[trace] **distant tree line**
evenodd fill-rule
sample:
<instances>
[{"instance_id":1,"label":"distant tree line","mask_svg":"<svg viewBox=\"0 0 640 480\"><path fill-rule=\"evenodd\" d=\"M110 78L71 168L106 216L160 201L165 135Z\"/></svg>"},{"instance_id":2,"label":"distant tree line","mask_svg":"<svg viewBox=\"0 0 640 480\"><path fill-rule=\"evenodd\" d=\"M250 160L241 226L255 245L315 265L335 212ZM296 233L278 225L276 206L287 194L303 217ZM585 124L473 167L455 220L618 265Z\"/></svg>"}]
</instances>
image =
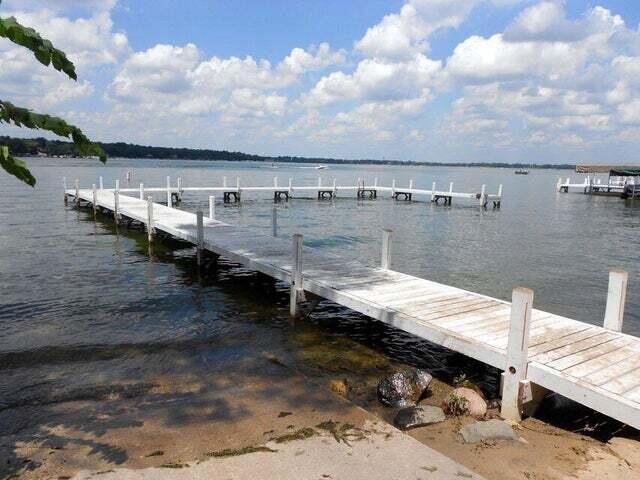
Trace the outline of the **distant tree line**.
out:
<instances>
[{"instance_id":1,"label":"distant tree line","mask_svg":"<svg viewBox=\"0 0 640 480\"><path fill-rule=\"evenodd\" d=\"M120 142L114 143L97 143L109 157L148 159L175 159L213 161L246 161L303 163L322 164L366 164L389 165L444 166L466 166L520 168L567 169L575 169L575 164L555 164L533 165L522 163L509 163L501 162L491 163L475 162L465 163L443 162L420 162L393 160L354 159L343 159L312 157L282 156L272 157L220 150L180 148L145 146ZM71 157L82 157L74 143L57 140L50 140L43 138L22 139L4 136L0 136L0 144L7 145L15 156L35 156L39 155Z\"/></svg>"}]
</instances>

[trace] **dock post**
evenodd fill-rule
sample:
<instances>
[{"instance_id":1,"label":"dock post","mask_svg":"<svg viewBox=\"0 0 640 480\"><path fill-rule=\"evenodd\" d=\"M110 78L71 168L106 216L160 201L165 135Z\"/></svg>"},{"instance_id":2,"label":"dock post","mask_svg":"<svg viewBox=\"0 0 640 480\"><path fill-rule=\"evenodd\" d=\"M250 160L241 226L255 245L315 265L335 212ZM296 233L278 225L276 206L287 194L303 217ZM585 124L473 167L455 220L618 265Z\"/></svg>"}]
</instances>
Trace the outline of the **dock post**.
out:
<instances>
[{"instance_id":1,"label":"dock post","mask_svg":"<svg viewBox=\"0 0 640 480\"><path fill-rule=\"evenodd\" d=\"M609 281L607 299L604 321L604 328L610 330L618 332L622 332L623 319L624 315L628 277L628 273L620 269L612 269L609 274Z\"/></svg>"},{"instance_id":2,"label":"dock post","mask_svg":"<svg viewBox=\"0 0 640 480\"><path fill-rule=\"evenodd\" d=\"M293 190L293 183L292 185L293 179L290 177L288 180L288 190L289 196L292 196Z\"/></svg>"},{"instance_id":3,"label":"dock post","mask_svg":"<svg viewBox=\"0 0 640 480\"><path fill-rule=\"evenodd\" d=\"M223 188L226 188L227 186L227 177L225 176L223 176Z\"/></svg>"},{"instance_id":4,"label":"dock post","mask_svg":"<svg viewBox=\"0 0 640 480\"><path fill-rule=\"evenodd\" d=\"M395 193L396 185L396 181L394 178L392 181L392 188L391 186L392 194L392 198L396 198L396 191Z\"/></svg>"},{"instance_id":5,"label":"dock post","mask_svg":"<svg viewBox=\"0 0 640 480\"><path fill-rule=\"evenodd\" d=\"M147 200L147 224L148 242L152 242L154 232L153 207L153 197L148 195Z\"/></svg>"},{"instance_id":6,"label":"dock post","mask_svg":"<svg viewBox=\"0 0 640 480\"><path fill-rule=\"evenodd\" d=\"M167 202L167 206L171 208L172 206L171 184L170 180L170 176L166 176L166 192Z\"/></svg>"},{"instance_id":7,"label":"dock post","mask_svg":"<svg viewBox=\"0 0 640 480\"><path fill-rule=\"evenodd\" d=\"M393 233L391 229L383 229L382 247L381 264L381 268L386 269L391 269L391 253L392 237L392 233Z\"/></svg>"},{"instance_id":8,"label":"dock post","mask_svg":"<svg viewBox=\"0 0 640 480\"><path fill-rule=\"evenodd\" d=\"M116 185L114 191L114 221L116 225L118 224L119 220L119 180L116 180Z\"/></svg>"},{"instance_id":9,"label":"dock post","mask_svg":"<svg viewBox=\"0 0 640 480\"><path fill-rule=\"evenodd\" d=\"M454 183L452 182L450 182L449 189L449 193L453 193L453 187Z\"/></svg>"},{"instance_id":10,"label":"dock post","mask_svg":"<svg viewBox=\"0 0 640 480\"><path fill-rule=\"evenodd\" d=\"M334 199L335 198L337 191L337 181L335 177L333 180L333 184L332 189Z\"/></svg>"},{"instance_id":11,"label":"dock post","mask_svg":"<svg viewBox=\"0 0 640 480\"><path fill-rule=\"evenodd\" d=\"M409 182L409 190L411 191L413 190L414 182L412 178Z\"/></svg>"},{"instance_id":12,"label":"dock post","mask_svg":"<svg viewBox=\"0 0 640 480\"><path fill-rule=\"evenodd\" d=\"M177 201L180 202L182 201L182 184L181 177L178 177L177 180Z\"/></svg>"},{"instance_id":13,"label":"dock post","mask_svg":"<svg viewBox=\"0 0 640 480\"><path fill-rule=\"evenodd\" d=\"M139 188L139 198L140 200L144 200L144 184L142 183L140 183Z\"/></svg>"},{"instance_id":14,"label":"dock post","mask_svg":"<svg viewBox=\"0 0 640 480\"><path fill-rule=\"evenodd\" d=\"M562 179L563 178L559 177L556 185L556 189L559 193L561 191Z\"/></svg>"},{"instance_id":15,"label":"dock post","mask_svg":"<svg viewBox=\"0 0 640 480\"><path fill-rule=\"evenodd\" d=\"M96 214L97 210L97 191L96 184L92 184L92 194L93 196L92 203L94 215Z\"/></svg>"},{"instance_id":16,"label":"dock post","mask_svg":"<svg viewBox=\"0 0 640 480\"><path fill-rule=\"evenodd\" d=\"M299 296L302 290L302 254L303 234L293 234L293 250L291 276L290 299L290 315L292 318L296 316L297 312L297 305Z\"/></svg>"},{"instance_id":17,"label":"dock post","mask_svg":"<svg viewBox=\"0 0 640 480\"><path fill-rule=\"evenodd\" d=\"M274 189L277 189L278 187L278 177L274 177Z\"/></svg>"},{"instance_id":18,"label":"dock post","mask_svg":"<svg viewBox=\"0 0 640 480\"><path fill-rule=\"evenodd\" d=\"M75 202L78 206L80 204L79 191L79 181L77 178L75 181Z\"/></svg>"},{"instance_id":19,"label":"dock post","mask_svg":"<svg viewBox=\"0 0 640 480\"><path fill-rule=\"evenodd\" d=\"M374 188L377 188L378 184L378 178L376 177L374 177Z\"/></svg>"},{"instance_id":20,"label":"dock post","mask_svg":"<svg viewBox=\"0 0 640 480\"><path fill-rule=\"evenodd\" d=\"M63 186L64 192L63 196L64 204L66 205L68 202L67 190L67 186L66 177L63 177Z\"/></svg>"},{"instance_id":21,"label":"dock post","mask_svg":"<svg viewBox=\"0 0 640 480\"><path fill-rule=\"evenodd\" d=\"M202 210L197 210L196 214L197 224L197 264L199 268L202 264L202 260L204 245L204 235L203 218L203 214Z\"/></svg>"},{"instance_id":22,"label":"dock post","mask_svg":"<svg viewBox=\"0 0 640 480\"><path fill-rule=\"evenodd\" d=\"M436 183L437 182L432 182L431 197L431 201L432 203L435 199Z\"/></svg>"},{"instance_id":23,"label":"dock post","mask_svg":"<svg viewBox=\"0 0 640 480\"><path fill-rule=\"evenodd\" d=\"M103 190L104 186L103 188L103 177L101 176L99 176L99 189L102 190Z\"/></svg>"},{"instance_id":24,"label":"dock post","mask_svg":"<svg viewBox=\"0 0 640 480\"><path fill-rule=\"evenodd\" d=\"M274 203L272 210L272 235L273 237L277 237L277 208L275 204Z\"/></svg>"},{"instance_id":25,"label":"dock post","mask_svg":"<svg viewBox=\"0 0 640 480\"><path fill-rule=\"evenodd\" d=\"M215 220L215 196L209 196L209 219L211 220Z\"/></svg>"},{"instance_id":26,"label":"dock post","mask_svg":"<svg viewBox=\"0 0 640 480\"><path fill-rule=\"evenodd\" d=\"M486 186L484 183L481 187L481 190L479 202L480 206L482 207L486 206Z\"/></svg>"},{"instance_id":27,"label":"dock post","mask_svg":"<svg viewBox=\"0 0 640 480\"><path fill-rule=\"evenodd\" d=\"M532 315L532 306L534 294L532 290L522 287L518 287L513 290L511 308L510 325L507 348L507 358L503 383L501 409L500 415L505 419L518 422L521 420L522 400L521 387L527 376L529 334Z\"/></svg>"},{"instance_id":28,"label":"dock post","mask_svg":"<svg viewBox=\"0 0 640 480\"><path fill-rule=\"evenodd\" d=\"M236 179L236 185L237 197L237 201L239 202L241 198L240 177L239 178L239 175Z\"/></svg>"}]
</instances>

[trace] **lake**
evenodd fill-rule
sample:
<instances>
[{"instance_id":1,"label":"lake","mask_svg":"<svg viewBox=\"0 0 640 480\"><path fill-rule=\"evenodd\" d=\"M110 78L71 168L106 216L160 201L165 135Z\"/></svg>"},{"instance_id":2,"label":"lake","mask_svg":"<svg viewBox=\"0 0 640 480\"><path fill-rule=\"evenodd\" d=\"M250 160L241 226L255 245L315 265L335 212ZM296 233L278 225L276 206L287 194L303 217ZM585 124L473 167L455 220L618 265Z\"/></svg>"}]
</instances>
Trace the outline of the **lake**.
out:
<instances>
[{"instance_id":1,"label":"lake","mask_svg":"<svg viewBox=\"0 0 640 480\"><path fill-rule=\"evenodd\" d=\"M112 187L116 178L126 188L125 171L132 170L131 185L163 186L167 175L182 178L183 186L221 185L223 175L233 184L239 175L243 185L271 185L275 175L283 185L293 176L295 184L315 185L320 174L325 184L354 184L359 176L389 186L394 177L401 186L413 179L416 188L430 188L433 181L444 190L453 181L455 191L478 191L483 183L491 194L504 184L503 208L483 210L470 201L454 199L452 207L435 206L427 202L394 202L382 194L376 201L347 198L320 202L311 198L276 204L279 237L303 232L306 244L371 264L379 264L382 228L394 230L392 265L396 270L507 300L514 286L527 286L535 291L534 307L594 324L603 323L609 268L624 268L630 273L624 332L640 336L640 201L628 202L615 198L556 193L555 182L572 174L565 170L533 170L528 176L514 175L513 169L331 165L324 171L284 163L273 169L269 164L255 163L112 159L104 166L85 159L27 159L39 183L34 190L2 173L0 185L4 200L0 215L0 409L23 404L42 404L93 395L114 384L156 381L193 375L222 360L271 351L312 376L333 374L337 363L355 375L380 361L419 365L448 377L469 369L480 372L480 381L495 386L495 378L486 378L476 363L325 301L308 318L293 325L288 321L288 287L223 261L217 270L201 276L195 268L195 248L176 242L158 242L149 250L144 231L114 228L111 220L63 204L62 177L88 187L103 175L106 187ZM241 204L216 204L216 217L226 222L271 233L273 202L269 194L246 193ZM208 210L208 194L186 193L180 208Z\"/></svg>"}]
</instances>

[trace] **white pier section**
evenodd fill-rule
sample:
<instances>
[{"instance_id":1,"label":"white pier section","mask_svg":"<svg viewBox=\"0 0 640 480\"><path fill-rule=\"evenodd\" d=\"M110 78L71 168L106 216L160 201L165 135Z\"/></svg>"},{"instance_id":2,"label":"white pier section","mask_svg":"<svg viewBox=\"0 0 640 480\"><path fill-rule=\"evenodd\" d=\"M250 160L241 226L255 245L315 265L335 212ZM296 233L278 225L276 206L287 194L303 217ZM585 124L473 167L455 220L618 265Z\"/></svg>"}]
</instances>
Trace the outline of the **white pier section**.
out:
<instances>
[{"instance_id":1,"label":"white pier section","mask_svg":"<svg viewBox=\"0 0 640 480\"><path fill-rule=\"evenodd\" d=\"M640 425L640 339L620 332L627 277L614 272L608 300L611 304L607 329L531 308L533 293L525 289L514 289L514 309L511 303L388 269L370 266L308 247L296 248L298 261L294 263L291 240L273 237L206 218L202 219L202 237L198 240L198 222L195 214L143 200L105 190L79 189L65 190L65 196L76 197L90 203L97 202L98 207L113 211L118 196L118 214L146 224L152 218L154 232L162 231L278 280L291 283L294 265L301 265L301 274L295 287L298 296L310 292L422 338L506 371L504 392L503 409L511 418L518 417L524 403L532 397L531 391L539 386L558 393L639 429ZM390 234L385 233L386 242L385 263L390 266Z\"/></svg>"}]
</instances>

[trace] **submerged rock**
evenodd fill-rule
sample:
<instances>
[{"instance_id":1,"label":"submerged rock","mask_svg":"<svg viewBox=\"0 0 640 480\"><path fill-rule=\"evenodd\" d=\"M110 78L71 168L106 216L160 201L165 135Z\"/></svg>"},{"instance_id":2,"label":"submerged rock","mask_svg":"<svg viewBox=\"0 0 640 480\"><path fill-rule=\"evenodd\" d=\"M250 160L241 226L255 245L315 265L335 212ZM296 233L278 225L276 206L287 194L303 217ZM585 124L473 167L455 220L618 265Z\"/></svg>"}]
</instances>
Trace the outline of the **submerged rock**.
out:
<instances>
[{"instance_id":1,"label":"submerged rock","mask_svg":"<svg viewBox=\"0 0 640 480\"><path fill-rule=\"evenodd\" d=\"M445 402L447 404L445 409L453 414L460 414L465 413L478 418L484 417L487 412L487 403L478 392L471 388L465 387L460 387L453 390L453 392ZM465 399L461 402L464 406L464 411L456 411L457 409L453 407L450 403L459 401L457 399Z\"/></svg>"},{"instance_id":2,"label":"submerged rock","mask_svg":"<svg viewBox=\"0 0 640 480\"><path fill-rule=\"evenodd\" d=\"M446 416L440 407L426 405L428 406L419 406L403 408L399 411L394 420L394 424L399 428L404 430L405 429L427 425L441 422L446 420Z\"/></svg>"},{"instance_id":3,"label":"submerged rock","mask_svg":"<svg viewBox=\"0 0 640 480\"><path fill-rule=\"evenodd\" d=\"M475 443L487 440L517 440L518 436L514 432L511 426L507 423L503 421L495 419L486 421L473 423L462 428L459 432L465 443Z\"/></svg>"},{"instance_id":4,"label":"submerged rock","mask_svg":"<svg viewBox=\"0 0 640 480\"><path fill-rule=\"evenodd\" d=\"M346 379L342 380L330 380L330 390L339 395L346 397L349 389L348 383Z\"/></svg>"},{"instance_id":5,"label":"submerged rock","mask_svg":"<svg viewBox=\"0 0 640 480\"><path fill-rule=\"evenodd\" d=\"M433 377L424 370L417 369L412 372L398 372L382 379L378 385L377 392L379 401L384 404L393 407L404 407L414 405L423 395L427 389Z\"/></svg>"}]
</instances>

